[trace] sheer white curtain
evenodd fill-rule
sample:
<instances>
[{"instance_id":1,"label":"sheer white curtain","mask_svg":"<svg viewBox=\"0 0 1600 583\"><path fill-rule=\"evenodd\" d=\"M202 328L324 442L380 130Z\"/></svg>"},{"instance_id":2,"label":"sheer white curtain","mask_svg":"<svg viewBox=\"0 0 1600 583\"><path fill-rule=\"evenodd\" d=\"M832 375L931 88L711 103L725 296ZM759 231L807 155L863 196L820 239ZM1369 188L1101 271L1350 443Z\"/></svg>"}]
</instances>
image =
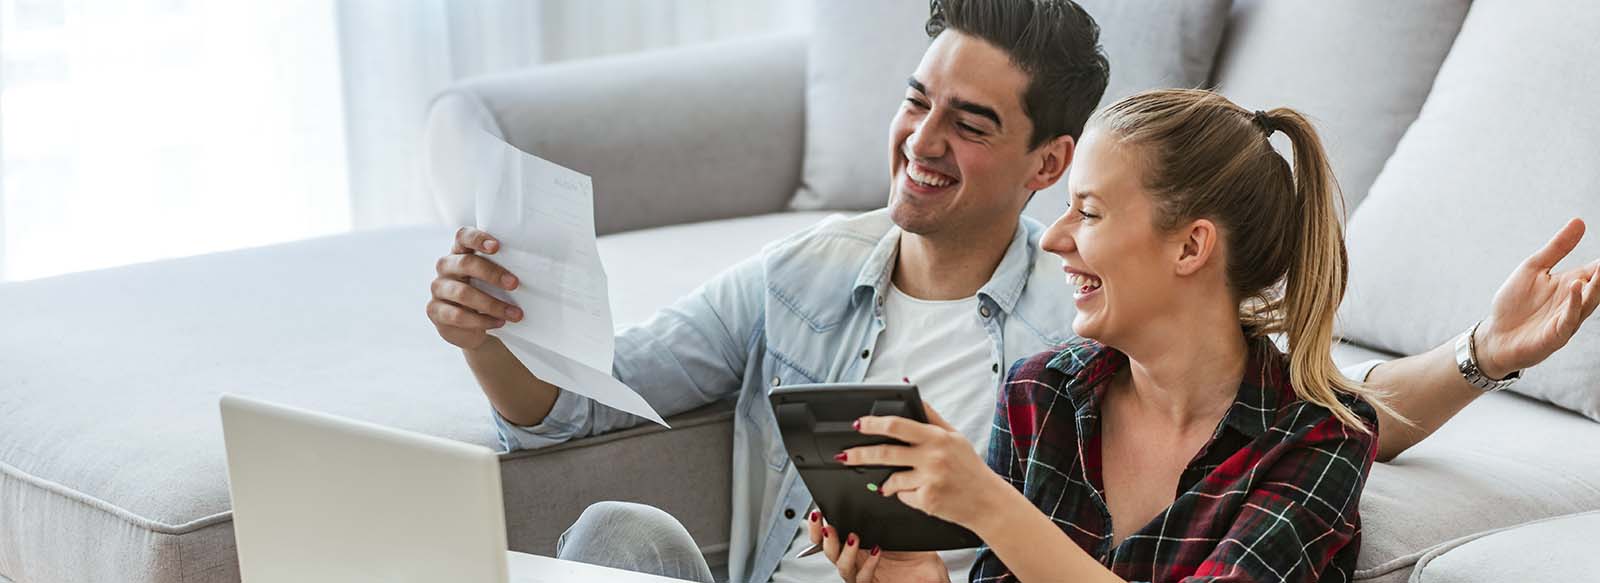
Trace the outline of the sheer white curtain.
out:
<instances>
[{"instance_id":1,"label":"sheer white curtain","mask_svg":"<svg viewBox=\"0 0 1600 583\"><path fill-rule=\"evenodd\" d=\"M432 206L418 171L424 117L430 96L457 79L555 61L613 54L806 26L804 2L770 0L130 0L0 0L0 279L15 280L284 241L362 228L431 221Z\"/></svg>"},{"instance_id":2,"label":"sheer white curtain","mask_svg":"<svg viewBox=\"0 0 1600 583\"><path fill-rule=\"evenodd\" d=\"M0 268L5 279L24 279L166 257L254 245L341 231L350 225L346 193L345 140L339 104L341 87L333 6L324 0L277 0L273 2L223 2L171 0L5 0L0 3L0 153L0 225Z\"/></svg>"}]
</instances>

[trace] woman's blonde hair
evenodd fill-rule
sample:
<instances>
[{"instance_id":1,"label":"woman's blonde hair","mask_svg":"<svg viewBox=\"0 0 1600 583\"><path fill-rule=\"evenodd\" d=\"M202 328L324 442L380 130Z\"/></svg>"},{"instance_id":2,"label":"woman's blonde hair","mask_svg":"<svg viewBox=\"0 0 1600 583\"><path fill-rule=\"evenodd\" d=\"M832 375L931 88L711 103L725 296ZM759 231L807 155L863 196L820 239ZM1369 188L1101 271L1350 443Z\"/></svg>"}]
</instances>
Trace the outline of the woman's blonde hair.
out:
<instances>
[{"instance_id":1,"label":"woman's blonde hair","mask_svg":"<svg viewBox=\"0 0 1600 583\"><path fill-rule=\"evenodd\" d=\"M1287 336L1290 380L1299 398L1329 409L1343 424L1367 433L1367 425L1337 397L1339 392L1355 396L1392 415L1380 391L1344 377L1331 359L1335 315L1347 285L1347 256L1342 233L1343 202L1318 135L1307 118L1292 109L1280 108L1252 113L1214 92L1202 90L1154 90L1130 96L1100 111L1090 120L1089 129L1102 131L1143 155L1148 167L1143 182L1156 201L1156 228L1166 232L1189 220L1205 218L1217 223L1226 241L1226 275L1240 305L1240 318L1247 335L1254 337L1281 332ZM1281 130L1292 143L1293 167L1270 145L1270 135Z\"/></svg>"}]
</instances>

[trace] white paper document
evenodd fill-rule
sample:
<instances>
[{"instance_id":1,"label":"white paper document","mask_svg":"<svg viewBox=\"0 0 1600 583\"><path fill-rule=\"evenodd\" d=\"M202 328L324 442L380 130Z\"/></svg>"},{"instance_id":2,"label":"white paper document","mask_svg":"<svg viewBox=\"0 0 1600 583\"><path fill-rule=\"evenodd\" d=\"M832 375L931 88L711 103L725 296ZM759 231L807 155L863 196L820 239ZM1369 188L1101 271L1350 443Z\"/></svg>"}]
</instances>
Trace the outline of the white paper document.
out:
<instances>
[{"instance_id":1,"label":"white paper document","mask_svg":"<svg viewBox=\"0 0 1600 583\"><path fill-rule=\"evenodd\" d=\"M614 334L606 277L598 252L594 227L592 183L590 177L523 152L484 132L469 149L483 164L474 184L476 226L496 238L502 244L497 252L486 257L514 273L519 287L510 291L474 279L474 286L523 309L524 319L490 331L537 377L566 390L666 426L664 420L639 394L611 376L614 352Z\"/></svg>"}]
</instances>

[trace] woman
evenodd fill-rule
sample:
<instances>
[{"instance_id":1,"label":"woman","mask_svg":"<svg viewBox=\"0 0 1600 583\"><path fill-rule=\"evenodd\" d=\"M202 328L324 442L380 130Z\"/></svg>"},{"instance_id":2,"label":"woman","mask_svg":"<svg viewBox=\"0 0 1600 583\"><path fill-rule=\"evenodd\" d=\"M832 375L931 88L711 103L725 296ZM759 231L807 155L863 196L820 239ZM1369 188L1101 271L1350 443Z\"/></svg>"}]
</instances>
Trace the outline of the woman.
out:
<instances>
[{"instance_id":1,"label":"woman","mask_svg":"<svg viewBox=\"0 0 1600 583\"><path fill-rule=\"evenodd\" d=\"M1356 503L1376 451L1376 409L1384 407L1371 390L1341 376L1329 357L1334 318L1346 285L1346 256L1341 231L1339 198L1318 136L1303 116L1287 108L1252 113L1207 90L1161 90L1131 96L1096 114L1083 136L1069 180L1071 207L1046 231L1041 246L1062 258L1078 311L1073 327L1081 340L1014 365L1000 397L986 469L968 442L930 410L931 425L890 417L862 417L860 432L897 438L911 445L863 447L845 451L845 464L908 466L885 482L880 492L975 531L986 543L970 577L974 581L1350 580L1361 532ZM944 580L944 568L935 553L883 553L851 535L840 536L813 514L810 529L847 582ZM1268 140L1281 130L1292 144L1294 171ZM1277 331L1287 338L1286 356L1266 336Z\"/></svg>"}]
</instances>

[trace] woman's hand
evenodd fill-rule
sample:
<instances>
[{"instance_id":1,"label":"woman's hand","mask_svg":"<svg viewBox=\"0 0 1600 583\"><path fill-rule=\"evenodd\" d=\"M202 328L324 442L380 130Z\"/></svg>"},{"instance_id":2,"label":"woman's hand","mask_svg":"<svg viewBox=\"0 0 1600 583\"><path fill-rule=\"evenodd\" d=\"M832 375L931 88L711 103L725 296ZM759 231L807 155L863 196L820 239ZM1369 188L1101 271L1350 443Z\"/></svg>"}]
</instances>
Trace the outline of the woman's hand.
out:
<instances>
[{"instance_id":1,"label":"woman's hand","mask_svg":"<svg viewBox=\"0 0 1600 583\"><path fill-rule=\"evenodd\" d=\"M809 534L813 544L822 543L825 555L836 567L842 579L848 583L949 583L948 569L936 552L884 552L874 545L870 550L861 548L861 541L853 534L846 534L842 541L838 532L821 519L819 512L813 511L809 518Z\"/></svg>"},{"instance_id":2,"label":"woman's hand","mask_svg":"<svg viewBox=\"0 0 1600 583\"><path fill-rule=\"evenodd\" d=\"M1580 219L1573 219L1543 248L1526 259L1510 276L1494 296L1491 315L1478 329L1480 368L1492 378L1502 378L1512 372L1536 365L1567 344L1583 322L1600 307L1600 260L1559 273L1552 272L1554 266L1574 250L1584 235L1585 225Z\"/></svg>"},{"instance_id":3,"label":"woman's hand","mask_svg":"<svg viewBox=\"0 0 1600 583\"><path fill-rule=\"evenodd\" d=\"M977 532L980 519L995 517L992 506L1003 498L1002 494L1015 490L988 467L969 441L931 408L923 404L930 423L926 424L895 416L865 416L856 421L856 429L863 434L892 437L910 445L888 445L866 446L845 450L840 461L846 465L903 466L911 469L896 472L877 488L882 495L895 496L906 505Z\"/></svg>"}]
</instances>

